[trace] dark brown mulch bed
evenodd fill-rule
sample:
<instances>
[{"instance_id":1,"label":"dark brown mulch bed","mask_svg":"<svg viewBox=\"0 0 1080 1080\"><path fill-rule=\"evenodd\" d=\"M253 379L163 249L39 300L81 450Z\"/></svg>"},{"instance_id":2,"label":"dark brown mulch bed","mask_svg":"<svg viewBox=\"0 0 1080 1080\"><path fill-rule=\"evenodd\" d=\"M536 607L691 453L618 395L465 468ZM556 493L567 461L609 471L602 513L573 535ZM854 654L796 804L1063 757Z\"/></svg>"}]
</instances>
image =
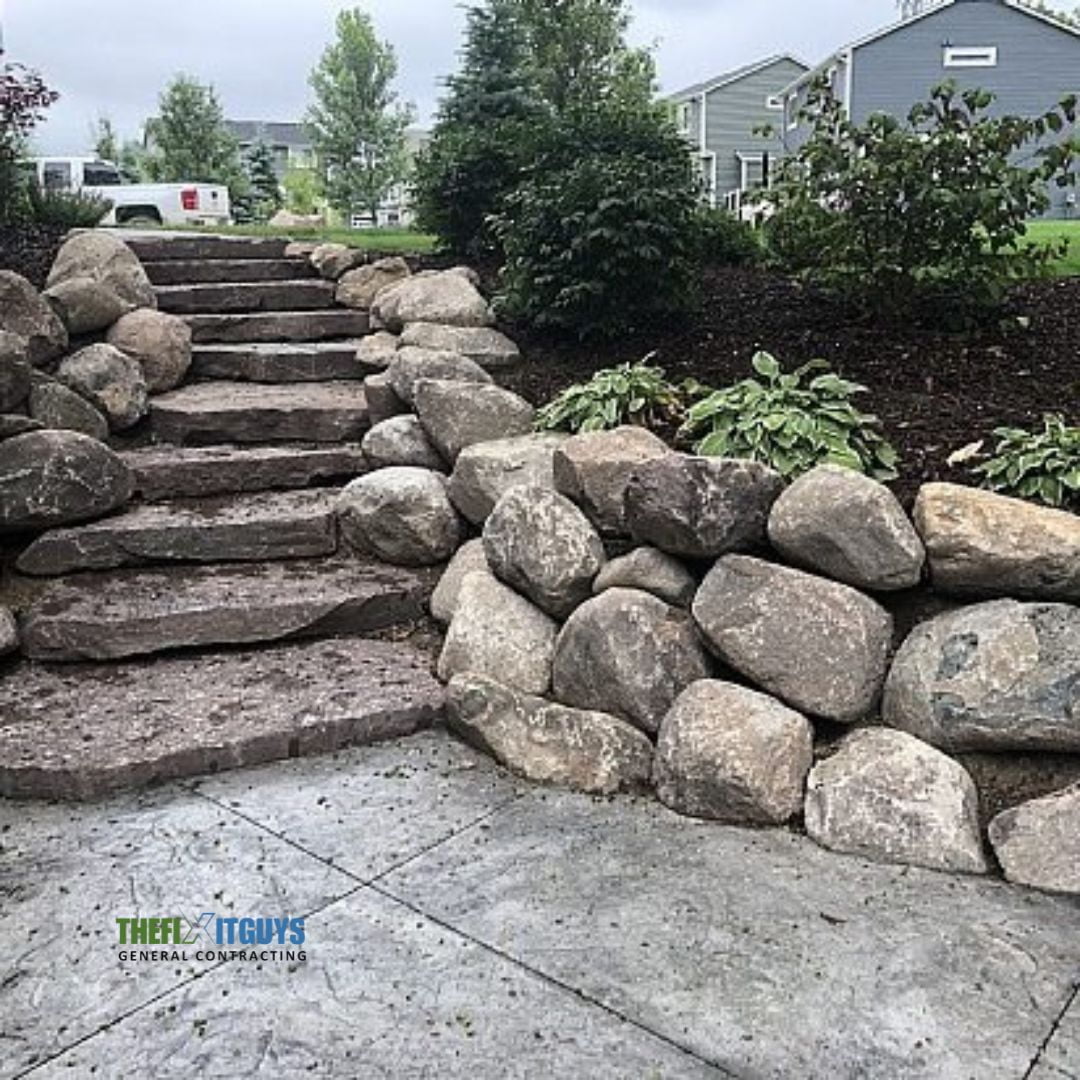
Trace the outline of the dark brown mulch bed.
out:
<instances>
[{"instance_id":1,"label":"dark brown mulch bed","mask_svg":"<svg viewBox=\"0 0 1080 1080\"><path fill-rule=\"evenodd\" d=\"M1040 282L1016 289L1001 322L969 333L943 333L912 326L879 326L814 295L784 277L765 270L728 268L710 271L703 284L704 302L700 313L682 325L640 334L616 344L584 344L506 327L522 346L527 362L521 371L500 380L535 403L545 402L567 385L587 378L594 370L656 353L655 360L675 382L690 376L712 386L725 386L750 374L750 359L758 348L773 352L787 369L816 357L826 358L841 374L869 387L859 406L882 417L887 435L900 452L902 476L894 488L908 502L923 481L941 479L972 483L971 473L945 464L950 453L974 441L989 440L995 426L1038 424L1044 411L1063 411L1072 422L1080 422L1080 278ZM1026 329L1020 323L1021 316L1031 321Z\"/></svg>"},{"instance_id":2,"label":"dark brown mulch bed","mask_svg":"<svg viewBox=\"0 0 1080 1080\"><path fill-rule=\"evenodd\" d=\"M26 278L37 288L42 288L67 229L62 228L34 226L20 229L0 229L0 270L12 270Z\"/></svg>"}]
</instances>

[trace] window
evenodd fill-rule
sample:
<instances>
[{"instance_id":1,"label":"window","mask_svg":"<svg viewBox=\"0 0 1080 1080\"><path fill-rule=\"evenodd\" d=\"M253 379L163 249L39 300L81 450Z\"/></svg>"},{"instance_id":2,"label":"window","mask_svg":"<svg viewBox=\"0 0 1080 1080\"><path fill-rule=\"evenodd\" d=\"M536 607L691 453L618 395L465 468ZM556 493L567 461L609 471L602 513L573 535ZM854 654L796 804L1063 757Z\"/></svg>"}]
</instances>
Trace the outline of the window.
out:
<instances>
[{"instance_id":1,"label":"window","mask_svg":"<svg viewBox=\"0 0 1080 1080\"><path fill-rule=\"evenodd\" d=\"M944 67L993 67L997 65L998 55L998 47L956 47L947 45L944 49Z\"/></svg>"},{"instance_id":2,"label":"window","mask_svg":"<svg viewBox=\"0 0 1080 1080\"><path fill-rule=\"evenodd\" d=\"M778 111L783 109L783 98L779 95L767 95L765 105L767 109Z\"/></svg>"},{"instance_id":3,"label":"window","mask_svg":"<svg viewBox=\"0 0 1080 1080\"><path fill-rule=\"evenodd\" d=\"M788 130L793 130L799 128L799 97L798 93L792 93L787 100L787 124Z\"/></svg>"},{"instance_id":4,"label":"window","mask_svg":"<svg viewBox=\"0 0 1080 1080\"><path fill-rule=\"evenodd\" d=\"M72 170L70 162L47 162L43 169L43 186L48 191L69 190L72 186Z\"/></svg>"},{"instance_id":5,"label":"window","mask_svg":"<svg viewBox=\"0 0 1080 1080\"><path fill-rule=\"evenodd\" d=\"M117 169L104 163L96 162L85 164L83 172L83 185L94 187L107 186L118 186L123 182Z\"/></svg>"},{"instance_id":6,"label":"window","mask_svg":"<svg viewBox=\"0 0 1080 1080\"><path fill-rule=\"evenodd\" d=\"M690 103L682 103L678 109L678 120L679 130L684 134L689 134L691 127L691 107Z\"/></svg>"}]
</instances>

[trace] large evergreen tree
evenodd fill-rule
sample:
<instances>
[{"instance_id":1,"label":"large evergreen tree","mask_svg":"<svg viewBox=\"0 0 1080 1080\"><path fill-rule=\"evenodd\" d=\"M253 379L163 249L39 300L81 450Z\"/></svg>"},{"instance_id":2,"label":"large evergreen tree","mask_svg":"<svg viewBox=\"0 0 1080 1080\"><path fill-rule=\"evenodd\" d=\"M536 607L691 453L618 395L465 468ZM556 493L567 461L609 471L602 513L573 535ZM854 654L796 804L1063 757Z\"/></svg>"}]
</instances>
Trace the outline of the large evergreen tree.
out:
<instances>
[{"instance_id":1,"label":"large evergreen tree","mask_svg":"<svg viewBox=\"0 0 1080 1080\"><path fill-rule=\"evenodd\" d=\"M325 51L309 80L316 98L305 119L325 175L325 192L331 207L345 215L364 210L374 215L393 187L405 179L408 167L405 132L412 115L409 109L399 104L392 85L398 71L394 47L377 39L371 17L354 8L338 13L335 41Z\"/></svg>"},{"instance_id":2,"label":"large evergreen tree","mask_svg":"<svg viewBox=\"0 0 1080 1080\"><path fill-rule=\"evenodd\" d=\"M283 201L282 187L277 177L272 149L265 141L259 140L250 148L245 157L244 164L250 186L253 219L258 222L266 222L282 207Z\"/></svg>"}]
</instances>

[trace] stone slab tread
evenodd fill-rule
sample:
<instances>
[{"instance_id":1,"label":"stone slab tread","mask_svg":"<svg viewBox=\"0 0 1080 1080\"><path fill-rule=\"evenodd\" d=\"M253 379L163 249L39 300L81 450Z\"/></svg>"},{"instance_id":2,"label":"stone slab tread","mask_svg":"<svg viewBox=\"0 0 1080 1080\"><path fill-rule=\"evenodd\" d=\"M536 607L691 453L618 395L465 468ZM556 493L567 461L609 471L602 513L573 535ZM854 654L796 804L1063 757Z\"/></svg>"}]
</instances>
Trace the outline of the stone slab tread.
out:
<instances>
[{"instance_id":1,"label":"stone slab tread","mask_svg":"<svg viewBox=\"0 0 1080 1080\"><path fill-rule=\"evenodd\" d=\"M330 309L334 307L336 286L331 282L315 279L305 280L231 283L199 283L158 286L155 289L159 310L174 314L217 314L263 312L294 312Z\"/></svg>"}]
</instances>

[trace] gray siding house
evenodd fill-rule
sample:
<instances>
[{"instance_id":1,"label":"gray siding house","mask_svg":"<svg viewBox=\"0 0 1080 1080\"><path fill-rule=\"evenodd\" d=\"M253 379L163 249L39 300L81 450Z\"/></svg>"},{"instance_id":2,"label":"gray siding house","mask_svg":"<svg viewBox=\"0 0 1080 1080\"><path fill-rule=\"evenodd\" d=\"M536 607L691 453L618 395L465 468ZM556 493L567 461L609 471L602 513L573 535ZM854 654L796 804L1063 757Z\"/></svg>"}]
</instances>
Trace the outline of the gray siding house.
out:
<instances>
[{"instance_id":1,"label":"gray siding house","mask_svg":"<svg viewBox=\"0 0 1080 1080\"><path fill-rule=\"evenodd\" d=\"M705 200L712 206L725 206L738 213L745 193L761 186L766 168L766 155L776 156L784 152L781 137L767 138L755 134L755 129L766 126L778 128L783 115L783 89L809 69L805 63L789 55L777 55L684 89L666 98L673 108L677 125L690 144L692 157L701 177Z\"/></svg>"},{"instance_id":2,"label":"gray siding house","mask_svg":"<svg viewBox=\"0 0 1080 1080\"><path fill-rule=\"evenodd\" d=\"M1067 94L1080 92L1080 31L1016 0L943 0L940 4L844 47L783 90L783 139L789 150L801 144L807 133L798 116L811 83L823 74L855 123L862 123L875 112L905 117L914 103L927 99L931 88L951 78L962 88L982 87L997 94L993 112L1034 117L1046 111ZM1062 189L1051 186L1051 216L1065 216L1074 210L1071 189Z\"/></svg>"}]
</instances>

